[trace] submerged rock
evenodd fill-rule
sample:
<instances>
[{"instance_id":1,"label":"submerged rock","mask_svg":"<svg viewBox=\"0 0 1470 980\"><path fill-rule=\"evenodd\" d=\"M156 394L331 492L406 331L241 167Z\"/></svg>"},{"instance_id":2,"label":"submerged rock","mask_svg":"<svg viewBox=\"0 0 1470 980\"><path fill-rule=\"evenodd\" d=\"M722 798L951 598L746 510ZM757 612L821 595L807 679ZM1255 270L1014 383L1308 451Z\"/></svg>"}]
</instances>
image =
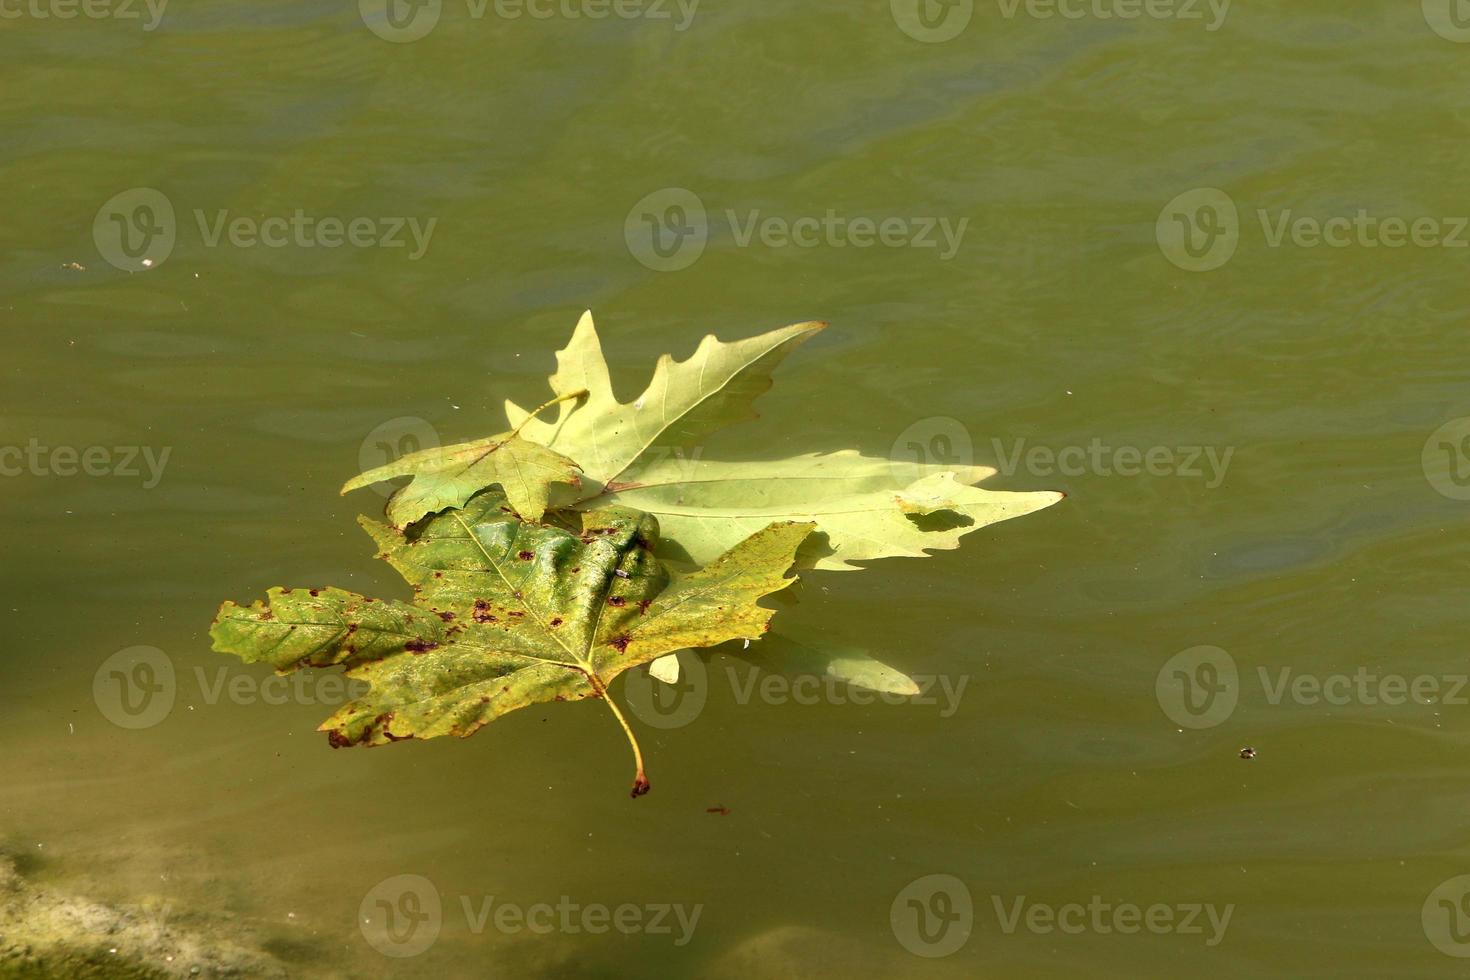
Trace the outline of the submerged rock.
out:
<instances>
[{"instance_id":1,"label":"submerged rock","mask_svg":"<svg viewBox=\"0 0 1470 980\"><path fill-rule=\"evenodd\" d=\"M169 905L116 906L54 891L31 882L21 873L12 857L0 853L0 979L9 980L173 980L177 978L284 978L288 975L281 963L265 953L245 948L199 923L171 921Z\"/></svg>"}]
</instances>

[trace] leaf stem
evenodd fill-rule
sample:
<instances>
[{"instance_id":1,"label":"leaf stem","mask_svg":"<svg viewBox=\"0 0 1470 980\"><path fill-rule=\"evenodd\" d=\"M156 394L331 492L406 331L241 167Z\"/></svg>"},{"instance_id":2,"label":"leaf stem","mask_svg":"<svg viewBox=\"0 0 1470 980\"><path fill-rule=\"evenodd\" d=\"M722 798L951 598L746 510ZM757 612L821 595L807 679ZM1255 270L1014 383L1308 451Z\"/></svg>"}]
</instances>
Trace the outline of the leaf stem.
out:
<instances>
[{"instance_id":1,"label":"leaf stem","mask_svg":"<svg viewBox=\"0 0 1470 980\"><path fill-rule=\"evenodd\" d=\"M606 688L592 671L584 671L595 692L608 706L624 731L633 751L636 768L635 778L630 795L635 799L649 792L651 787L646 775L645 766L640 746L632 729L627 720Z\"/></svg>"},{"instance_id":2,"label":"leaf stem","mask_svg":"<svg viewBox=\"0 0 1470 980\"><path fill-rule=\"evenodd\" d=\"M589 394L585 388L559 396L546 402L530 412L524 420L512 431L511 436L519 435L520 431L532 420L536 418L541 412L559 403L580 398Z\"/></svg>"}]
</instances>

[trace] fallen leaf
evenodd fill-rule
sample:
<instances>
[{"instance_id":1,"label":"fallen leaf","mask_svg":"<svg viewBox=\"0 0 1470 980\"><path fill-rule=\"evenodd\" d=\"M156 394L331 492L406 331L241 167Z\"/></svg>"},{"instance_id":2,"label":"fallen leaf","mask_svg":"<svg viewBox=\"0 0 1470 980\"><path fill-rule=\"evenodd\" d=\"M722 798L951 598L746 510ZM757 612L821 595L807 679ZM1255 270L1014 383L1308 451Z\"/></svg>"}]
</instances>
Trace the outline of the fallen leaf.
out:
<instances>
[{"instance_id":1,"label":"fallen leaf","mask_svg":"<svg viewBox=\"0 0 1470 980\"><path fill-rule=\"evenodd\" d=\"M825 454L811 454L783 460L732 463L707 460L661 460L637 471L635 485L590 499L577 506L624 505L655 515L659 520L668 557L701 563L758 528L777 520L815 523L818 533L798 557L798 566L837 570L857 569L853 562L896 556L925 557L929 550L957 549L962 536L982 527L1037 511L1064 499L1060 492L998 492L969 485L995 473L987 468L892 462L847 451Z\"/></svg>"},{"instance_id":2,"label":"fallen leaf","mask_svg":"<svg viewBox=\"0 0 1470 980\"><path fill-rule=\"evenodd\" d=\"M511 432L472 442L428 449L405 455L391 463L363 473L343 485L341 494L406 475L413 479L394 493L387 504L387 516L394 527L403 528L430 513L461 506L480 490L500 485L516 513L531 521L539 521L547 509L551 484L580 485L580 475L575 462L544 446Z\"/></svg>"},{"instance_id":3,"label":"fallen leaf","mask_svg":"<svg viewBox=\"0 0 1470 980\"><path fill-rule=\"evenodd\" d=\"M617 507L583 513L579 529L523 521L511 512L503 494L487 491L402 533L377 521L361 520L385 559L416 589L413 602L375 600L337 589L272 589L265 600L245 608L226 601L211 630L215 650L287 670L338 665L370 685L369 692L343 706L321 726L334 746L375 745L412 738L467 737L502 714L530 704L595 697L604 699L629 739L636 762L634 797L649 789L641 750L625 716L608 694L608 685L622 672L679 649L707 647L733 639L762 637L774 612L756 601L789 585L794 554L811 530L810 524L776 523L758 530L709 565L676 579L653 554L658 524L652 517Z\"/></svg>"},{"instance_id":4,"label":"fallen leaf","mask_svg":"<svg viewBox=\"0 0 1470 980\"><path fill-rule=\"evenodd\" d=\"M559 418L544 422L507 400L505 408L511 426L520 428L525 436L577 461L589 478L598 482L592 493L617 480L676 426L678 441L687 442L733 422L755 418L751 403L772 385L771 373L790 351L826 327L820 322L799 323L730 344L707 335L689 360L676 361L667 353L659 358L647 389L630 403L619 403L613 391L608 368L590 311L582 316L567 347L557 353L558 370L549 378L551 388L562 402ZM583 390L587 398L574 401L568 396Z\"/></svg>"}]
</instances>

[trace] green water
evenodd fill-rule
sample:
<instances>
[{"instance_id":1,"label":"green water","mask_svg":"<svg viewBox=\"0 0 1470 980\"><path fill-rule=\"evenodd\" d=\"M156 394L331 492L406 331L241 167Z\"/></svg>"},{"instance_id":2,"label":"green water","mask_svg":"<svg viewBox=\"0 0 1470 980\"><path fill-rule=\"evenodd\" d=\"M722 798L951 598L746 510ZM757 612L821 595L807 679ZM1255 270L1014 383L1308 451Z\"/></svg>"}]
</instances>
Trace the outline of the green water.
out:
<instances>
[{"instance_id":1,"label":"green water","mask_svg":"<svg viewBox=\"0 0 1470 980\"><path fill-rule=\"evenodd\" d=\"M1436 977L1458 975L1470 945L1459 875L1470 873L1470 690L1462 692L1467 448L1467 390L1464 147L1470 52L1445 3L1258 2L1188 17L1041 16L1048 9L981 1L962 32L935 4L925 22L876 0L700 4L692 17L512 17L447 0L432 31L409 43L377 37L350 2L197 2L142 19L3 17L0 426L5 523L0 610L0 837L33 857L41 880L116 902L156 901L234 926L301 977L978 976ZM205 630L219 600L253 598L277 583L403 594L353 521L381 498L335 492L385 442L479 437L502 429L501 399L540 402L554 351L591 307L623 393L631 398L657 355L818 317L833 327L788 359L754 421L699 447L710 459L856 449L1015 463L992 486L1067 491L1061 506L970 535L961 550L850 573L811 573L784 620L807 635L964 688L954 703L893 705L744 694L736 660L712 657L705 708L684 728L641 726L655 792L630 802L626 744L595 703L521 711L471 739L333 753L315 729L330 687L260 702L267 674L211 653ZM494 903L700 908L692 934L500 927L477 916ZM442 903L437 940L415 956L384 956L358 920L404 874L426 878ZM147 727L121 728L108 657L136 645L162 650L175 701ZM706 211L704 252L652 253L645 214L698 229L697 213L668 211L667 187L692 191ZM251 226L359 219L362 244L328 248L306 231L252 245ZM1173 926L1118 929L1150 906L1165 906ZM174 211L172 251L156 199L112 198L152 187ZM1225 929L1183 921L1190 904L1231 916ZM883 243L853 219L899 219ZM1417 704L1384 676L1439 693Z\"/></svg>"}]
</instances>

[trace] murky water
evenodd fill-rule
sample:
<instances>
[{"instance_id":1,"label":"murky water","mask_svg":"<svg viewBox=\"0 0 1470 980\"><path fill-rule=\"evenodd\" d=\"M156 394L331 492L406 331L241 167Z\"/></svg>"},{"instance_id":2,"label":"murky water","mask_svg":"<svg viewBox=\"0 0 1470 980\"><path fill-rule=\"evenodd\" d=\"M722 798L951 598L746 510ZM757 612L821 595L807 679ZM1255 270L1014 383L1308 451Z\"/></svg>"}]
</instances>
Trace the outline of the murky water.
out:
<instances>
[{"instance_id":1,"label":"murky water","mask_svg":"<svg viewBox=\"0 0 1470 980\"><path fill-rule=\"evenodd\" d=\"M60 0L28 0L0 16L4 62L0 437L5 527L0 675L0 834L45 883L118 903L154 901L239 931L302 977L661 976L1450 976L1470 949L1470 772L1463 588L1470 495L1466 200L1458 173L1470 103L1470 32L1447 2L1063 4L993 2L567 3L396 8L344 2L141 4L60 20ZM807 642L865 649L931 684L923 704L854 703L842 688L753 686L740 660L709 658L704 707L676 728L641 724L656 791L628 801L626 745L595 703L522 711L468 740L334 753L313 729L342 695L326 676L289 688L210 650L205 631L219 601L313 583L402 595L352 520L381 501L337 486L390 448L500 431L502 398L534 404L579 312L593 307L622 391L633 394L657 355L817 317L834 326L790 358L754 421L700 447L711 458L849 448L995 464L1003 488L1066 490L1062 506L972 535L960 551L809 577L782 619ZM359 923L395 914L388 935Z\"/></svg>"}]
</instances>

